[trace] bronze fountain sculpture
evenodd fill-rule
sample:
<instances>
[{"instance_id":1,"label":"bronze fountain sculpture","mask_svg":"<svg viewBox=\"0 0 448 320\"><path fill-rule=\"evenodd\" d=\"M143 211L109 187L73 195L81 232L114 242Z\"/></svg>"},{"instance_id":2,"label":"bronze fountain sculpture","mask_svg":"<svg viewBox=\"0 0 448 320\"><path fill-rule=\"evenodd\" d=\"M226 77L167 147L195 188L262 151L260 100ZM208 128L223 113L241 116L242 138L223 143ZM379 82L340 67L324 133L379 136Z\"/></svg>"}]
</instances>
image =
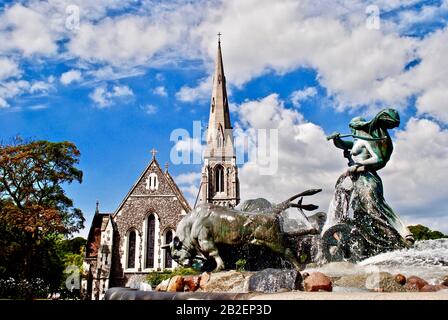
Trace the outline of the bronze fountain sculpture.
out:
<instances>
[{"instance_id":1,"label":"bronze fountain sculpture","mask_svg":"<svg viewBox=\"0 0 448 320\"><path fill-rule=\"evenodd\" d=\"M349 161L347 171L342 174L337 181L334 195L327 214L327 220L322 232L323 254L327 261L351 260L356 261L382 252L406 247L412 244L414 240L412 234L384 199L382 181L376 172L385 167L391 156L394 147L388 129L399 127L400 121L398 112L391 108L380 111L370 122L360 117L353 118L349 124L352 134L343 136L353 136L353 141L342 140L342 135L336 133L326 138L333 141L335 146L344 150L344 155Z\"/></svg>"},{"instance_id":2,"label":"bronze fountain sculpture","mask_svg":"<svg viewBox=\"0 0 448 320\"><path fill-rule=\"evenodd\" d=\"M398 112L393 109L383 109L369 122L359 116L352 119L349 125L352 132L349 136L336 133L326 138L333 141L336 147L344 150L344 155L349 161L347 170L337 179L334 195L327 213L318 213L311 217L304 215L302 210L316 210L317 206L310 204L306 205L302 204L303 197L317 194L322 189L311 189L296 195L277 205L273 204L262 198L245 201L235 208L224 207L208 203L201 204L182 219L178 226L172 243L162 247L168 250L173 259L183 266L198 265L202 268L208 260L214 261L214 271L222 270L228 266L222 256L224 252L218 248L221 244L232 247L248 244L266 248L280 256L298 270L303 269L304 265L300 261L301 253L299 249L306 240L318 254L311 254L313 262L349 261L356 262L381 252L408 247L414 242L413 235L384 199L382 181L376 172L386 166L392 154L393 146L388 130L399 126L400 120ZM297 208L312 227L303 227L290 233L284 231L281 213L288 208ZM342 140L343 137L353 137L354 141ZM259 260L267 259L260 255ZM299 198L298 203L292 202Z\"/></svg>"}]
</instances>

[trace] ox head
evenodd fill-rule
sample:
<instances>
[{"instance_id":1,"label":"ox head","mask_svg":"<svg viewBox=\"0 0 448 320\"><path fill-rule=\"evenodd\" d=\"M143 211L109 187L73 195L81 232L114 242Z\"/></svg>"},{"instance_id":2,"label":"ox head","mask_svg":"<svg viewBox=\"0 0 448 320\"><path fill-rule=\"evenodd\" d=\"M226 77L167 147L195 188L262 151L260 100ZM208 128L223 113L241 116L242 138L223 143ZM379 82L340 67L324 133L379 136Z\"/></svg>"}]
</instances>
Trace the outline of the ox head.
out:
<instances>
[{"instance_id":1,"label":"ox head","mask_svg":"<svg viewBox=\"0 0 448 320\"><path fill-rule=\"evenodd\" d=\"M169 253L173 260L174 260L181 265L185 267L190 267L193 262L193 256L192 251L194 251L193 247L186 244L177 236L175 236L170 244L163 245L161 249L170 250Z\"/></svg>"}]
</instances>

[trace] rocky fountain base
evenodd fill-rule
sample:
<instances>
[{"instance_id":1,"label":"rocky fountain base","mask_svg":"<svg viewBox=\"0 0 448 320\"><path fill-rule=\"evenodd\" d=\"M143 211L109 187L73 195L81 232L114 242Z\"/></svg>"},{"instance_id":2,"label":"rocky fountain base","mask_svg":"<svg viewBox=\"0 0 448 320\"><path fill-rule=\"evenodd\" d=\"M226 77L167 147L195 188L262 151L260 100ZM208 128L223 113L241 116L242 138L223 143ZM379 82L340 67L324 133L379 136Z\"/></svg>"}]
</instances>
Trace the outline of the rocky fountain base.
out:
<instances>
[{"instance_id":1,"label":"rocky fountain base","mask_svg":"<svg viewBox=\"0 0 448 320\"><path fill-rule=\"evenodd\" d=\"M359 299L367 298L369 293L411 293L411 298L418 298L421 292L433 292L438 295L430 298L448 299L448 239L420 241L413 248L398 250L378 255L357 263L337 262L322 265L310 264L301 272L291 269L266 269L259 271L237 271L233 270L214 273L207 272L194 276L175 276L161 283L151 291L144 291L125 288L111 288L106 294L106 300L176 300L197 299L220 300L261 299L268 296L271 298L275 295L284 299L308 299L315 292L321 291L330 292L336 298L341 293ZM401 297L395 294L394 299Z\"/></svg>"}]
</instances>

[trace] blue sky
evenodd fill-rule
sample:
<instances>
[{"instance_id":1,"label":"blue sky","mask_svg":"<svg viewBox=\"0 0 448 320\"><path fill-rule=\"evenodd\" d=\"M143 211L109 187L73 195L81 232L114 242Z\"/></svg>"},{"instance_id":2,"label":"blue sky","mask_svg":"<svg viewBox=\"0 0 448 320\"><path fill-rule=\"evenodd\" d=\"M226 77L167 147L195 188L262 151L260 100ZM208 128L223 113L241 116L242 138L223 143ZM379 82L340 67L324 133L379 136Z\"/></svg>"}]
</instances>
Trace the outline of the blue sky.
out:
<instances>
[{"instance_id":1,"label":"blue sky","mask_svg":"<svg viewBox=\"0 0 448 320\"><path fill-rule=\"evenodd\" d=\"M75 143L82 153L80 166L84 173L84 183L67 187L69 194L83 211L89 226L97 199L103 212L113 212L152 157L150 151L154 146L160 165L170 161L170 150L180 147L169 138L174 129L183 128L192 133L193 121L201 121L205 127L208 118L211 81L217 44L217 32L222 32L222 50L234 125L245 133L254 128L279 128L279 172L270 176L262 176L248 163L240 165L242 198L261 196L276 201L307 187L323 187L324 191L315 201L326 211L336 179L345 168L345 159L324 138L333 131L346 132L349 120L356 115L371 117L383 107L396 107L400 112L402 123L393 133L396 149L390 164L381 173L385 186L386 198L408 224L421 223L448 232L445 183L448 178L448 87L448 1L253 1L120 1L108 0L34 1L1 1L0 15L0 138L6 140L18 134L24 137L57 141L67 140ZM200 164L170 165L170 171L189 200L193 203L198 185ZM373 17L365 11L373 3L381 13L378 29L367 21Z\"/></svg>"}]
</instances>

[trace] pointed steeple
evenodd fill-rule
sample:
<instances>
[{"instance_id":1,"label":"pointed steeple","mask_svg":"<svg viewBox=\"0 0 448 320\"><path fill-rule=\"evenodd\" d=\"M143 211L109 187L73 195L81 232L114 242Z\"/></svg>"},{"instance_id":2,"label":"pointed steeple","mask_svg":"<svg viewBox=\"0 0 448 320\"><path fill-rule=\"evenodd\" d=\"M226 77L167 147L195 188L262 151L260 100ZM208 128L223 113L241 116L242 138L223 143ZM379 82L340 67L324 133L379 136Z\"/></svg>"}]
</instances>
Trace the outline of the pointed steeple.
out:
<instances>
[{"instance_id":1,"label":"pointed steeple","mask_svg":"<svg viewBox=\"0 0 448 320\"><path fill-rule=\"evenodd\" d=\"M238 205L240 199L239 194L239 187L238 170L234 148L233 135L227 96L226 85L221 48L220 33L218 35L218 48L216 58L215 70L213 78L213 84L208 128L207 133L207 142L204 154L204 162L201 174L201 182L198 195L195 204L200 203L214 203L220 205L232 207Z\"/></svg>"},{"instance_id":2,"label":"pointed steeple","mask_svg":"<svg viewBox=\"0 0 448 320\"><path fill-rule=\"evenodd\" d=\"M218 42L218 48L216 58L211 100L207 139L207 143L206 156L220 156L231 157L234 155L233 146L233 138L232 131L226 86L226 80L224 70L221 47L221 42L219 37Z\"/></svg>"}]
</instances>

